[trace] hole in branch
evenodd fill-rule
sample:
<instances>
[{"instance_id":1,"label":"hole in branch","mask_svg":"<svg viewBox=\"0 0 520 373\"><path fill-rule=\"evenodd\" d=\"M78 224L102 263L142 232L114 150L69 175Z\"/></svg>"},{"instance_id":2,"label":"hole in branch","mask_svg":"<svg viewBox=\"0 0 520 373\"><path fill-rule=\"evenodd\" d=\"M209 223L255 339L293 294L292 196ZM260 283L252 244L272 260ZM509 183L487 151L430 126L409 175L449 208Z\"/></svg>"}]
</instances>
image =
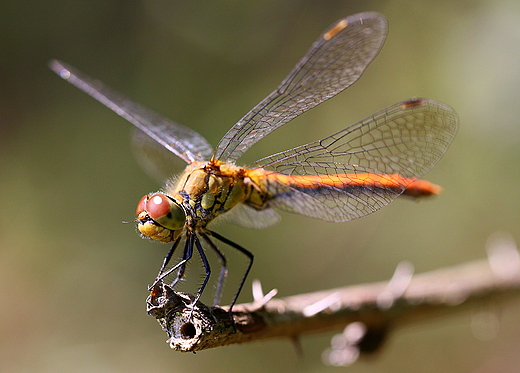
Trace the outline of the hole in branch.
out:
<instances>
[{"instance_id":1,"label":"hole in branch","mask_svg":"<svg viewBox=\"0 0 520 373\"><path fill-rule=\"evenodd\" d=\"M184 339L190 339L195 337L196 333L196 329L194 325L190 322L186 322L180 329L181 335Z\"/></svg>"}]
</instances>

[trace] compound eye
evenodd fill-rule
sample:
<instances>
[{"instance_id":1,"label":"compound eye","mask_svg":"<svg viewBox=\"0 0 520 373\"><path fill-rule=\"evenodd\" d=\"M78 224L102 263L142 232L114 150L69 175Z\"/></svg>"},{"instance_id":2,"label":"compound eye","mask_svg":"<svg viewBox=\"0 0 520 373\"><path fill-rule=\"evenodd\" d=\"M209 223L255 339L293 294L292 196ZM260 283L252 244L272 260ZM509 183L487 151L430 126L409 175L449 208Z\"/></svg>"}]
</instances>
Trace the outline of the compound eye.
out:
<instances>
[{"instance_id":1,"label":"compound eye","mask_svg":"<svg viewBox=\"0 0 520 373\"><path fill-rule=\"evenodd\" d=\"M146 206L148 199L148 195L146 195L142 197L139 202L136 209L136 217L140 218L139 217L141 213L146 211Z\"/></svg>"},{"instance_id":2,"label":"compound eye","mask_svg":"<svg viewBox=\"0 0 520 373\"><path fill-rule=\"evenodd\" d=\"M145 201L146 205L145 208L150 218L163 227L174 231L183 228L186 220L186 217L184 211L179 204L169 198L163 194L158 193L151 196ZM141 200L138 205L139 208L143 200Z\"/></svg>"}]
</instances>

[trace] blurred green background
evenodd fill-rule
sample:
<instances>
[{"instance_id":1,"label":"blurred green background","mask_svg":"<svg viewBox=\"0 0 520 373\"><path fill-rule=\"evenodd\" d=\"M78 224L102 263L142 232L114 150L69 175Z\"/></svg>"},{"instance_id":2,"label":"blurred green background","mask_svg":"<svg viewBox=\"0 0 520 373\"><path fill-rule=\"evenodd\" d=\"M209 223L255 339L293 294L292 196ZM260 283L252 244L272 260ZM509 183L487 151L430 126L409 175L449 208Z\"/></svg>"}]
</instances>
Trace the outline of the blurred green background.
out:
<instances>
[{"instance_id":1,"label":"blurred green background","mask_svg":"<svg viewBox=\"0 0 520 373\"><path fill-rule=\"evenodd\" d=\"M252 251L257 257L250 279L261 278L265 291L276 287L282 296L339 286L388 279L399 262L408 259L421 272L485 257L486 238L495 231L507 231L520 241L520 129L520 2L516 0L447 1L331 1L277 0L256 2L222 1L107 1L71 2L59 0L44 1L2 1L0 16L0 190L2 209L0 217L0 372L136 372L145 371L196 372L213 371L240 372L332 372L338 369L321 364L321 356L333 333L302 336L304 356L299 360L289 340L277 340L226 347L192 355L170 351L158 323L144 312L147 290L168 247L141 240L130 223L139 197L160 187L140 169L132 153L129 124L51 72L46 66L49 59L60 58L155 110L202 133L214 146L227 129L279 83L319 34L335 20L358 11L375 10L387 16L391 27L385 47L358 83L334 99L309 112L253 147L241 161L245 164L266 155L323 137L396 102L416 96L436 98L451 105L460 114L461 127L452 147L426 178L445 187L443 195L426 202L397 201L378 213L357 221L337 225L286 214L279 225L258 232L223 224L216 230ZM349 368L349 372L489 372L517 372L520 361L518 350L520 340L519 303L484 306L500 316L500 329L479 339L472 327L472 312L396 330L382 350L372 359L363 359ZM239 301L251 300L248 284Z\"/></svg>"}]
</instances>

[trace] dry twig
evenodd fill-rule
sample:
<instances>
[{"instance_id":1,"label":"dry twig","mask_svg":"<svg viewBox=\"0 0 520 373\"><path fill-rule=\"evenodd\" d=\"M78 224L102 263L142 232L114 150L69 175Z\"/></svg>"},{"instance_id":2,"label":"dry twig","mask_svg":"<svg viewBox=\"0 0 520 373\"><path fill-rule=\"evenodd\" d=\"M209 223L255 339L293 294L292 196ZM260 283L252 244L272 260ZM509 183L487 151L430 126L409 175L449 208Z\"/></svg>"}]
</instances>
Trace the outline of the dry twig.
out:
<instances>
[{"instance_id":1,"label":"dry twig","mask_svg":"<svg viewBox=\"0 0 520 373\"><path fill-rule=\"evenodd\" d=\"M240 343L278 337L296 338L303 333L341 328L353 322L361 322L366 326L368 338L364 338L365 347L361 348L366 352L377 349L390 330L394 327L413 323L420 320L467 310L471 306L492 300L501 301L516 296L520 293L520 267L517 250L490 255L488 259L416 275L412 275L411 265L401 264L391 281L352 286L276 299L264 298L257 295L254 303L235 305L232 313L234 324L225 308L207 306L199 302L192 306L193 296L186 293L177 293L166 284L160 283L152 291L147 300L148 313L156 318L169 337L168 342L173 349L185 352L191 352L236 343Z\"/></svg>"}]
</instances>

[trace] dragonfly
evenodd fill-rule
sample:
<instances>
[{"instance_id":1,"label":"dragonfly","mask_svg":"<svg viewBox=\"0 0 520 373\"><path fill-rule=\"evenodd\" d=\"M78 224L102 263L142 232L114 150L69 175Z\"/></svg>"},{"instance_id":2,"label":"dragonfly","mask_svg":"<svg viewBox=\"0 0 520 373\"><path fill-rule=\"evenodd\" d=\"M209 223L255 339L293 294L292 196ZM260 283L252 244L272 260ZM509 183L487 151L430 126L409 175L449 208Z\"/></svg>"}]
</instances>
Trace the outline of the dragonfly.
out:
<instances>
[{"instance_id":1,"label":"dragonfly","mask_svg":"<svg viewBox=\"0 0 520 373\"><path fill-rule=\"evenodd\" d=\"M227 270L226 256L219 246L227 245L246 256L248 263L229 307L230 312L237 300L252 266L254 257L250 251L210 229L210 223L222 216L227 216L229 221L251 228L266 228L281 219L276 209L332 222L343 222L363 217L378 210L402 194L417 198L440 193L441 187L420 178L436 164L452 142L458 127L458 116L448 105L431 99L413 98L393 105L322 139L265 157L245 167L237 165L236 161L257 142L293 119L344 90L356 81L381 50L387 34L387 19L377 12L364 12L340 19L324 31L276 89L231 127L214 148L198 132L174 122L134 102L100 82L57 60L50 61L50 68L67 81L94 98L137 127L135 139L145 155L159 170L174 157L188 164L178 177L168 179L161 190L145 195L138 203L136 211L137 228L142 237L172 244L150 289L172 275L171 287L185 277L186 266L196 250L204 267L205 277L196 294L193 305L199 300L211 276L210 262L205 254L209 250L215 254L220 266L214 299L215 306L220 303ZM184 247L180 259L174 264L169 264L177 247ZM159 159L156 155L161 151L171 159Z\"/></svg>"}]
</instances>

